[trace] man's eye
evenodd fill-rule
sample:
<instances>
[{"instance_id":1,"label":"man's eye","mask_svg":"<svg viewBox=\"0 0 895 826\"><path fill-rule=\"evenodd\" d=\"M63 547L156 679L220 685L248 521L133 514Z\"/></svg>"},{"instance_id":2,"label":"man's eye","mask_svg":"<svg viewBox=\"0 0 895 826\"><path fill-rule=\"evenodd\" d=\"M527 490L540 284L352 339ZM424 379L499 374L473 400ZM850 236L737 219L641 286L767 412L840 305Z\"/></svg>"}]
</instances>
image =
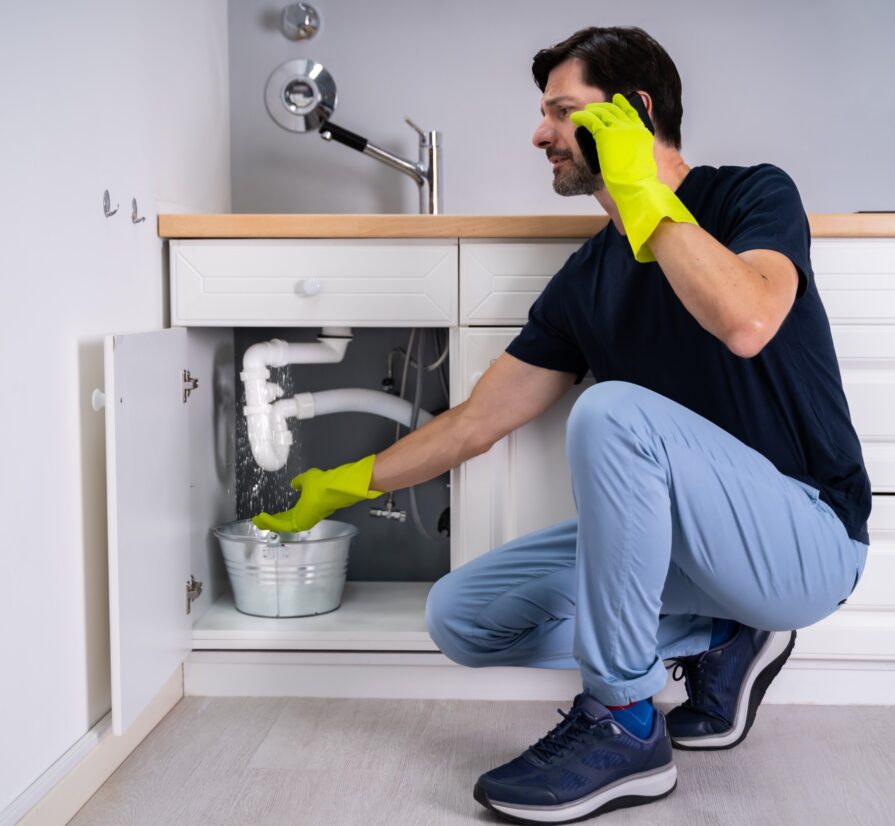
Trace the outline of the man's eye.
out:
<instances>
[{"instance_id":1,"label":"man's eye","mask_svg":"<svg viewBox=\"0 0 895 826\"><path fill-rule=\"evenodd\" d=\"M568 117L569 114L575 110L569 107L564 107L559 110L560 112L561 117Z\"/></svg>"}]
</instances>

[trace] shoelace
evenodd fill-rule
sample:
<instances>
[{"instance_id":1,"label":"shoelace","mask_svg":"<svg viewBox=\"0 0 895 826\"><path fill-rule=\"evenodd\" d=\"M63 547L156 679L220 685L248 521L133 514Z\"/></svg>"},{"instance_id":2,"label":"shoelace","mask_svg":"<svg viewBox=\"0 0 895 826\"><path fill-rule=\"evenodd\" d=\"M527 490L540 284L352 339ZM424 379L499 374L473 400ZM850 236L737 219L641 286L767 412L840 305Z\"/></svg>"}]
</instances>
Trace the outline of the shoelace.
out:
<instances>
[{"instance_id":1,"label":"shoelace","mask_svg":"<svg viewBox=\"0 0 895 826\"><path fill-rule=\"evenodd\" d=\"M672 663L671 670L672 680L677 681L684 679L688 698L683 705L687 707L698 705L702 686L702 673L701 664L706 652L701 654L669 658Z\"/></svg>"},{"instance_id":2,"label":"shoelace","mask_svg":"<svg viewBox=\"0 0 895 826\"><path fill-rule=\"evenodd\" d=\"M563 721L536 743L528 748L542 761L548 761L575 747L576 743L584 742L584 735L592 735L597 730L603 727L603 720L596 720L585 713L582 709L573 707L567 714L557 707L557 712L563 717Z\"/></svg>"}]
</instances>

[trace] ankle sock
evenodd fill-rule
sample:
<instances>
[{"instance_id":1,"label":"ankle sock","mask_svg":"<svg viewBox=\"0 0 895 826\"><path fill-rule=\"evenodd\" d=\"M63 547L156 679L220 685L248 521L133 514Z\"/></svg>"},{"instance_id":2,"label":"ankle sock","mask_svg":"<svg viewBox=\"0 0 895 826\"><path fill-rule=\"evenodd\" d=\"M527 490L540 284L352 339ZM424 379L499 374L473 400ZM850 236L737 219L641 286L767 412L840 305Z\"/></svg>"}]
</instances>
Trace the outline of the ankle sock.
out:
<instances>
[{"instance_id":1,"label":"ankle sock","mask_svg":"<svg viewBox=\"0 0 895 826\"><path fill-rule=\"evenodd\" d=\"M709 645L710 648L714 648L728 641L735 634L739 627L739 623L729 619L721 619L715 618L713 622L711 639Z\"/></svg>"},{"instance_id":2,"label":"ankle sock","mask_svg":"<svg viewBox=\"0 0 895 826\"><path fill-rule=\"evenodd\" d=\"M654 709L649 699L645 699L623 706L606 706L616 721L631 733L643 740L648 737L652 729Z\"/></svg>"}]
</instances>

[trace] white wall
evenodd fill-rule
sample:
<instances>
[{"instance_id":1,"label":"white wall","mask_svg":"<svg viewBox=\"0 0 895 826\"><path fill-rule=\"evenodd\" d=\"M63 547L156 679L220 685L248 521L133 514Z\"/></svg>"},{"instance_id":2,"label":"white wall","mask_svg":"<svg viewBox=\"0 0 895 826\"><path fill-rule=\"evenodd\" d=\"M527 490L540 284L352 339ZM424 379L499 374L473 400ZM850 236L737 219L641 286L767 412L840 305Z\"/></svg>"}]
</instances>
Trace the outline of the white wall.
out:
<instances>
[{"instance_id":1,"label":"white wall","mask_svg":"<svg viewBox=\"0 0 895 826\"><path fill-rule=\"evenodd\" d=\"M0 94L3 128L0 132L0 296L3 310L0 345L3 361L0 497L3 529L0 590L0 812L109 711L110 696L103 415L90 409L91 390L102 385L102 336L107 333L160 328L166 320L162 246L156 235L156 212L230 210L227 42L227 12L224 0L153 0L96 0L80 3L53 2L4 4L0 34ZM107 187L121 211L109 220L102 215L102 193ZM131 224L130 198L136 197L145 223Z\"/></svg>"},{"instance_id":2,"label":"white wall","mask_svg":"<svg viewBox=\"0 0 895 826\"><path fill-rule=\"evenodd\" d=\"M352 150L323 142L318 135L286 133L269 118L262 103L265 83L273 68L294 57L314 57L332 73L340 95L333 121L392 150L416 159L416 143L402 116L444 133L445 207L447 213L575 213L600 211L593 199L556 197L545 157L529 143L538 119L539 92L530 77L532 54L588 25L641 25L667 49L682 75L684 92L683 155L690 164L745 165L768 161L780 165L795 178L809 212L895 209L895 166L891 162L891 137L895 129L895 50L891 45L895 8L891 0L755 0L749 3L719 3L708 0L626 0L612 3L595 0L376 0L313 0L323 22L319 35L307 43L293 44L279 33L277 11L285 4L253 0L230 0L233 205L236 212L417 212L416 188L411 180Z\"/></svg>"}]
</instances>

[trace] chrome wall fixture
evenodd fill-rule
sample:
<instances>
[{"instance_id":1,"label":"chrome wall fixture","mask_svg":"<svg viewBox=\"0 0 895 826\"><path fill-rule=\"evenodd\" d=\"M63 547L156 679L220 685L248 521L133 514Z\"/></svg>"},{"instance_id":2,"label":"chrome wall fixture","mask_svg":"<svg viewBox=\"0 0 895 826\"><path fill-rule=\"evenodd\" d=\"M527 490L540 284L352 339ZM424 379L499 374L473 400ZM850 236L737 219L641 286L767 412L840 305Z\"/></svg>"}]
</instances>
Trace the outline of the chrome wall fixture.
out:
<instances>
[{"instance_id":1,"label":"chrome wall fixture","mask_svg":"<svg viewBox=\"0 0 895 826\"><path fill-rule=\"evenodd\" d=\"M281 20L281 28L284 35L290 40L295 41L308 40L314 37L318 31L320 26L319 15L313 7L305 3L295 3L284 8Z\"/></svg>"},{"instance_id":2,"label":"chrome wall fixture","mask_svg":"<svg viewBox=\"0 0 895 826\"><path fill-rule=\"evenodd\" d=\"M336 86L329 72L317 61L302 58L289 61L281 65L270 75L265 88L265 101L269 114L276 123L288 131L303 132L318 129L333 113L337 100Z\"/></svg>"},{"instance_id":3,"label":"chrome wall fixture","mask_svg":"<svg viewBox=\"0 0 895 826\"><path fill-rule=\"evenodd\" d=\"M372 157L412 178L419 188L420 214L443 214L441 132L422 130L407 117L406 122L419 135L419 153L417 162L404 159L331 122L337 99L336 85L332 77L321 64L309 59L297 59L281 64L269 77L265 90L265 102L271 118L284 129L295 132L318 130L323 139L340 143Z\"/></svg>"}]
</instances>

